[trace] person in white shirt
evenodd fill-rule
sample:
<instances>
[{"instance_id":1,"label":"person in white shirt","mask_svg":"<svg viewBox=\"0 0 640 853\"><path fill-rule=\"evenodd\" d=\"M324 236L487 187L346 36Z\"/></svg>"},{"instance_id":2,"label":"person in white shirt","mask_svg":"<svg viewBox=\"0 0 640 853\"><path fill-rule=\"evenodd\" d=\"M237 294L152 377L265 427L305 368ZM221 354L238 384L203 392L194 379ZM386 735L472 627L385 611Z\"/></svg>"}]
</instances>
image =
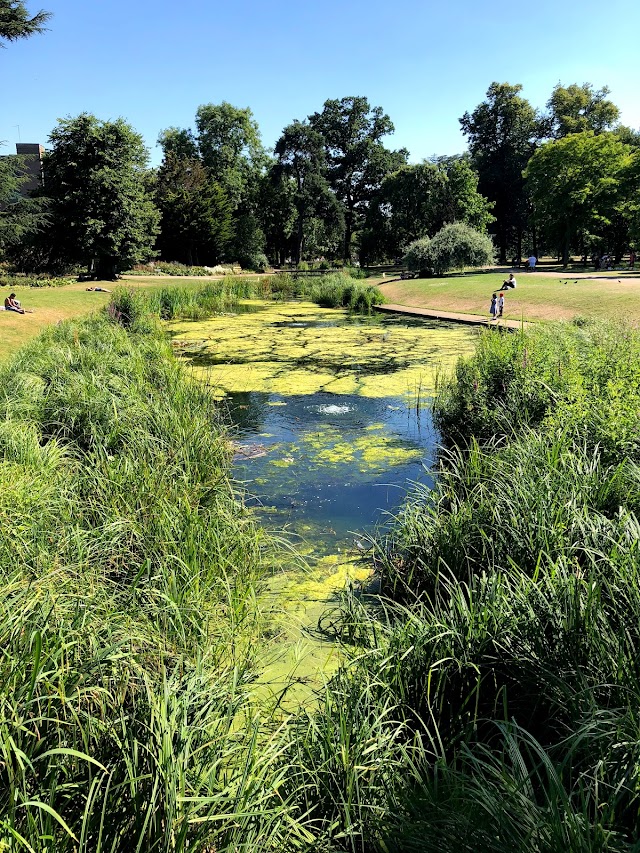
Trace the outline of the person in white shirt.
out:
<instances>
[{"instance_id":1,"label":"person in white shirt","mask_svg":"<svg viewBox=\"0 0 640 853\"><path fill-rule=\"evenodd\" d=\"M528 269L531 271L534 271L537 262L537 258L532 254L527 260Z\"/></svg>"},{"instance_id":2,"label":"person in white shirt","mask_svg":"<svg viewBox=\"0 0 640 853\"><path fill-rule=\"evenodd\" d=\"M517 282L515 277L513 273L510 273L508 280L503 281L503 287L515 289L517 286Z\"/></svg>"}]
</instances>

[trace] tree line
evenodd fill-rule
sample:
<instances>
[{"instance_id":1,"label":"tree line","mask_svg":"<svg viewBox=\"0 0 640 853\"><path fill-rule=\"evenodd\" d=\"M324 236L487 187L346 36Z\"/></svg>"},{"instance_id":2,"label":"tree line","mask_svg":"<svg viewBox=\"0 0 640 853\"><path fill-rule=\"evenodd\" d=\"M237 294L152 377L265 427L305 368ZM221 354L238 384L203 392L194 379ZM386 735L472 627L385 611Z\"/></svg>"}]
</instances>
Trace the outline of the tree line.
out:
<instances>
[{"instance_id":1,"label":"tree line","mask_svg":"<svg viewBox=\"0 0 640 853\"><path fill-rule=\"evenodd\" d=\"M9 262L28 271L84 264L99 277L110 277L119 270L157 256L189 264L210 265L233 260L250 269L318 258L370 264L397 258L416 240L434 237L448 224L459 223L493 237L500 261L548 252L567 260L573 251L585 255L606 251L618 258L640 239L640 132L619 124L619 112L606 87L598 90L589 83L555 86L544 110L536 110L521 94L522 86L492 82L482 103L459 119L469 150L461 155L436 157L412 165L408 150L387 145L395 129L389 115L362 96L327 100L320 110L285 127L271 152L264 145L251 110L224 103L199 106L192 128L169 127L161 132L162 165L151 170L142 137L124 120L102 121L89 113L61 120L49 136L42 191L27 199L20 191L28 170L19 157L0 158L0 252ZM46 18L29 18L21 2L1 0L14 14L11 26L0 23L0 39L15 39L21 20L25 36L41 29Z\"/></svg>"}]
</instances>

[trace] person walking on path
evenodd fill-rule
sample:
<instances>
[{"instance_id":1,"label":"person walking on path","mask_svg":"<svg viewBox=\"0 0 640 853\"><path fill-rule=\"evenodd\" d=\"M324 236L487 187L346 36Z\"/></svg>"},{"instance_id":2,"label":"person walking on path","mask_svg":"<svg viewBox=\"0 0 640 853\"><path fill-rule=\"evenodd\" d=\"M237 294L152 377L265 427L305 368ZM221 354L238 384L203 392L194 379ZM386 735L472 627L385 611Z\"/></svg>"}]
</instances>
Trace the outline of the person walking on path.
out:
<instances>
[{"instance_id":1,"label":"person walking on path","mask_svg":"<svg viewBox=\"0 0 640 853\"><path fill-rule=\"evenodd\" d=\"M501 292L499 296L498 303L498 316L500 319L503 315L504 308L505 302L504 294Z\"/></svg>"},{"instance_id":2,"label":"person walking on path","mask_svg":"<svg viewBox=\"0 0 640 853\"><path fill-rule=\"evenodd\" d=\"M496 319L497 309L497 294L493 292L490 307L490 322Z\"/></svg>"}]
</instances>

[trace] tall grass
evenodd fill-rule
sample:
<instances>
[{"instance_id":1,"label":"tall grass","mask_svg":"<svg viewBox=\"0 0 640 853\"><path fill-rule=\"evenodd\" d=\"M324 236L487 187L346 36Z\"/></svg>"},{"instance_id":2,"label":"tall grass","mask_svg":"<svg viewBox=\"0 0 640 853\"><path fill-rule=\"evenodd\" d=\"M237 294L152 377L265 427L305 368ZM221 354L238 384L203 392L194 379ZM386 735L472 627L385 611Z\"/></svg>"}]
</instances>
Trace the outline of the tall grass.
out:
<instances>
[{"instance_id":1,"label":"tall grass","mask_svg":"<svg viewBox=\"0 0 640 853\"><path fill-rule=\"evenodd\" d=\"M104 317L54 327L19 353L1 372L0 479L0 570L4 592L0 606L0 839L9 849L70 851L280 849L305 837L302 825L287 819L289 807L277 790L282 733L268 731L249 700L256 643L262 629L256 597L269 560L269 543L235 499L227 475L228 450L216 410L206 390L186 380L164 342L153 333L133 335Z\"/></svg>"}]
</instances>

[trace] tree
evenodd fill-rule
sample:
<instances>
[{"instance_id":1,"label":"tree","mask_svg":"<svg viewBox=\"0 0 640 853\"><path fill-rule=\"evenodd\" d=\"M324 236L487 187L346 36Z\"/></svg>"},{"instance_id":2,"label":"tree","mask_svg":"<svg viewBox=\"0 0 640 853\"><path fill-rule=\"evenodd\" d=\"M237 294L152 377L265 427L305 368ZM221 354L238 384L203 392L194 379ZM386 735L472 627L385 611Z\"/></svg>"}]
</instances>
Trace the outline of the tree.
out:
<instances>
[{"instance_id":1,"label":"tree","mask_svg":"<svg viewBox=\"0 0 640 853\"><path fill-rule=\"evenodd\" d=\"M557 246L566 266L572 245L585 252L589 242L610 226L615 213L625 203L620 191L622 178L631 161L630 149L613 133L595 134L589 131L546 143L535 152L528 165L525 174L533 200L536 220L545 233L548 240Z\"/></svg>"},{"instance_id":2,"label":"tree","mask_svg":"<svg viewBox=\"0 0 640 853\"><path fill-rule=\"evenodd\" d=\"M91 114L84 113L75 118L62 119L49 136L51 149L44 159L45 189L51 203L52 230L50 235L58 255L68 260L86 264L90 272L99 278L115 278L118 269L152 257L159 215L145 188L145 172L148 154L141 137L122 119L109 122L101 121Z\"/></svg>"},{"instance_id":3,"label":"tree","mask_svg":"<svg viewBox=\"0 0 640 853\"><path fill-rule=\"evenodd\" d=\"M295 121L285 128L275 147L275 152L278 159L276 174L282 179L289 179L292 184L292 201L296 211L296 220L294 250L294 257L297 264L302 259L307 227L313 218L318 217L329 222L340 221L341 211L326 179L326 164L323 137L307 123Z\"/></svg>"},{"instance_id":4,"label":"tree","mask_svg":"<svg viewBox=\"0 0 640 853\"><path fill-rule=\"evenodd\" d=\"M45 25L52 13L41 10L34 15L30 15L24 3L20 0L0 0L0 46L4 46L2 40L11 42L22 38L26 38L36 33L41 33L46 29Z\"/></svg>"},{"instance_id":5,"label":"tree","mask_svg":"<svg viewBox=\"0 0 640 853\"><path fill-rule=\"evenodd\" d=\"M419 240L409 246L405 260L410 269L414 269L424 274L425 269L430 270L436 275L442 275L449 270L461 270L467 267L480 267L494 262L494 247L490 238L478 231L463 223L454 223L444 226L431 240L425 239Z\"/></svg>"},{"instance_id":6,"label":"tree","mask_svg":"<svg viewBox=\"0 0 640 853\"><path fill-rule=\"evenodd\" d=\"M191 158L199 158L214 182L220 186L230 203L234 221L235 240L229 251L237 258L244 258L246 263L250 257L258 258L262 264L265 236L259 222L259 198L262 180L268 165L268 158L261 143L258 126L253 117L250 109L235 107L227 102L220 104L206 104L199 107L196 114L196 131L171 127L161 133L159 139L166 157L169 153Z\"/></svg>"},{"instance_id":7,"label":"tree","mask_svg":"<svg viewBox=\"0 0 640 853\"><path fill-rule=\"evenodd\" d=\"M379 107L372 108L365 97L347 97L340 100L327 100L321 113L315 113L309 117L310 126L323 136L327 157L329 183L343 206L345 227L343 256L346 261L351 259L353 235L363 220L371 200L377 192L384 177L406 162L408 154L406 150L391 151L385 148L380 139L394 131L394 127L388 115Z\"/></svg>"},{"instance_id":8,"label":"tree","mask_svg":"<svg viewBox=\"0 0 640 853\"><path fill-rule=\"evenodd\" d=\"M46 200L23 195L22 188L30 177L25 165L25 158L18 156L0 157L0 255L10 247L15 245L43 227L47 221Z\"/></svg>"},{"instance_id":9,"label":"tree","mask_svg":"<svg viewBox=\"0 0 640 853\"><path fill-rule=\"evenodd\" d=\"M211 176L225 191L235 209L239 208L246 199L252 180L264 167L265 153L260 140L259 129L249 108L238 108L224 101L221 105L207 104L199 107L196 114L197 142L200 155Z\"/></svg>"},{"instance_id":10,"label":"tree","mask_svg":"<svg viewBox=\"0 0 640 853\"><path fill-rule=\"evenodd\" d=\"M371 206L364 240L366 255L381 257L397 257L409 243L423 236L431 237L446 224L458 221L465 222L483 233L492 219L490 212L491 204L477 191L478 177L466 157L443 157L430 162L404 166L384 178L380 190Z\"/></svg>"},{"instance_id":11,"label":"tree","mask_svg":"<svg viewBox=\"0 0 640 853\"><path fill-rule=\"evenodd\" d=\"M234 236L231 206L222 188L211 179L206 169L198 158L180 156L170 152L164 159L157 176L156 200L161 213L159 246L164 257L190 264L216 264L223 260Z\"/></svg>"},{"instance_id":12,"label":"tree","mask_svg":"<svg viewBox=\"0 0 640 853\"><path fill-rule=\"evenodd\" d=\"M548 134L555 139L559 139L570 134L583 132L591 130L595 133L600 133L611 129L619 118L619 109L606 97L610 90L606 86L599 90L594 90L592 84L585 83L581 85L573 84L566 87L559 84L554 88L547 105L549 111L548 122Z\"/></svg>"},{"instance_id":13,"label":"tree","mask_svg":"<svg viewBox=\"0 0 640 853\"><path fill-rule=\"evenodd\" d=\"M529 212L522 173L541 135L541 124L536 112L526 99L520 97L521 85L500 84L493 82L487 92L487 100L482 103L471 113L465 113L460 121L463 132L468 138L472 162L479 175L478 191L494 204L495 223L491 230L495 233L501 262L506 262L508 248L514 248L517 255L521 256L522 235L527 223Z\"/></svg>"}]
</instances>

